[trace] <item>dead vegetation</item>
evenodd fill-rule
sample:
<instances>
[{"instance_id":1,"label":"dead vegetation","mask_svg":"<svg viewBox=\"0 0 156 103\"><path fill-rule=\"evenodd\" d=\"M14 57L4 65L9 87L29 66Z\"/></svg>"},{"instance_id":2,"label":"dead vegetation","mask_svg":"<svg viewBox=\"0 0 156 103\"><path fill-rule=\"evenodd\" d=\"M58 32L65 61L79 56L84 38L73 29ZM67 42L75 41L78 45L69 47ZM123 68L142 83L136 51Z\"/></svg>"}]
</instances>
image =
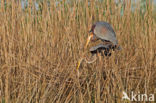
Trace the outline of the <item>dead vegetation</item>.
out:
<instances>
[{"instance_id":1,"label":"dead vegetation","mask_svg":"<svg viewBox=\"0 0 156 103\"><path fill-rule=\"evenodd\" d=\"M36 10L31 0L29 2L29 6L23 10L21 9L20 2L8 1L4 6L4 0L1 0L0 15L0 100L4 103L47 103L98 103L102 102L113 103L121 103L122 91L126 91L130 95L131 91L150 94L151 93L156 93L156 44L156 20L152 4L150 3L145 7L145 11L142 11L139 3L135 6L138 7L133 11L131 11L130 1L124 4L120 3L116 4L115 2L108 0L101 1L91 0L90 4L87 0L74 0L67 4L64 0L57 5L52 0L48 5L46 2L40 3L41 10ZM115 30L119 43L123 49L119 52L114 52L111 57L99 57L95 63L90 64L82 63L82 64L79 70L79 76L76 68L77 62L85 50L83 48L87 38L90 27L95 21L106 21L110 23ZM120 13L124 8L124 14Z\"/></svg>"}]
</instances>

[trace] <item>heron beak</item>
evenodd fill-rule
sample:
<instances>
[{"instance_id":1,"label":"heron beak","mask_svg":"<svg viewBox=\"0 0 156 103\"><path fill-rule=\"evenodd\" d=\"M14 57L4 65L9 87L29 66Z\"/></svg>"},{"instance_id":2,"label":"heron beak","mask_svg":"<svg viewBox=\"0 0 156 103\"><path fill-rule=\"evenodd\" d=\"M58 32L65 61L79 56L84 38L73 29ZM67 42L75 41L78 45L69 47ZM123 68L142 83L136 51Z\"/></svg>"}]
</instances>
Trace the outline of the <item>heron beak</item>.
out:
<instances>
[{"instance_id":1,"label":"heron beak","mask_svg":"<svg viewBox=\"0 0 156 103\"><path fill-rule=\"evenodd\" d=\"M86 49L90 41L93 36L93 35L92 31L87 39L87 41L85 47Z\"/></svg>"}]
</instances>

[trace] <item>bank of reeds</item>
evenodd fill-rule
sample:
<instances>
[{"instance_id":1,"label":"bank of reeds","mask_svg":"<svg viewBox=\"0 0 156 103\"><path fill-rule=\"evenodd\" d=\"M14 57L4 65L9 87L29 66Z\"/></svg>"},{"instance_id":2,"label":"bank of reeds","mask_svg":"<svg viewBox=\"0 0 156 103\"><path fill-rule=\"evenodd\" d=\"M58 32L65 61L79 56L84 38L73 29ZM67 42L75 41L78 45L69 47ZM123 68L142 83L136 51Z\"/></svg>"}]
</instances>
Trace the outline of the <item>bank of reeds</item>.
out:
<instances>
[{"instance_id":1,"label":"bank of reeds","mask_svg":"<svg viewBox=\"0 0 156 103\"><path fill-rule=\"evenodd\" d=\"M67 2L63 0L56 5L54 1L50 1L48 5L45 1L39 4L40 9L36 10L32 0L30 0L27 8L22 9L20 3L14 0L10 1L6 0L6 4L3 0L1 0L0 15L0 101L3 103L60 103L101 103L99 102L116 103L123 102L121 100L123 91L125 91L129 96L131 92L152 94L156 93L156 28L156 19L154 15L152 3L147 3L143 11L140 7L140 3L136 4L136 9L132 11L130 1L116 4L113 0L101 0L101 2L96 0L78 0ZM90 27L95 21L107 21L112 25L116 33L119 43L123 50L114 52L111 57L99 57L95 63L89 64L83 63L79 69L79 78L76 69L76 65L82 54L85 50L83 48L87 38Z\"/></svg>"}]
</instances>

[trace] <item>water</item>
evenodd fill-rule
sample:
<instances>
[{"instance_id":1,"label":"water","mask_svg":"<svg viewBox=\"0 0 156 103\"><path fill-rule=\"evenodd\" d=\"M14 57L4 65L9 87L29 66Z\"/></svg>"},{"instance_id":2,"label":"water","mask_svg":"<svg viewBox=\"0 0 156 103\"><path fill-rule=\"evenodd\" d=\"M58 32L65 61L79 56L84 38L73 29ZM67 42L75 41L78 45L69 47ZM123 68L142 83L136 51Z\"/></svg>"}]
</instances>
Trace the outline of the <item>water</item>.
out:
<instances>
[{"instance_id":1,"label":"water","mask_svg":"<svg viewBox=\"0 0 156 103\"><path fill-rule=\"evenodd\" d=\"M21 0L21 5L24 10L28 5L28 0ZM137 2L142 1L142 5L144 5L146 2L146 0L131 0L132 5L136 4ZM39 8L39 4L38 3L34 1L34 5L35 5L37 11ZM63 0L57 0L56 3L57 6L59 2ZM153 1L154 5L155 5L156 5L156 0L150 0ZM132 6L132 11L136 9L134 8L136 7ZM117 2L118 4L119 0L115 0L116 4ZM69 2L71 1L69 0L65 0ZM44 0L40 0L38 1L42 1ZM125 1L124 0L121 0L121 1ZM0 4L1 2L1 0L0 0ZM126 1L127 1L129 0L125 0ZM48 1L49 0L47 0L47 1ZM101 0L99 0L99 1L100 1ZM155 7L156 7L156 6L155 6Z\"/></svg>"}]
</instances>

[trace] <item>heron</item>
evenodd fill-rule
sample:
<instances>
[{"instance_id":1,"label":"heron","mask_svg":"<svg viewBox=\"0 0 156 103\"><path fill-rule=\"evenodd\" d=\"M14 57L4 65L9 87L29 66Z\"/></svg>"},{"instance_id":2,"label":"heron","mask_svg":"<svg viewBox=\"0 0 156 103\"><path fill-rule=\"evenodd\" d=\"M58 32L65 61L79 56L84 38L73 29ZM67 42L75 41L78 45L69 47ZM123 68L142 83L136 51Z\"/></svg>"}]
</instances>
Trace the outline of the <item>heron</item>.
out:
<instances>
[{"instance_id":1,"label":"heron","mask_svg":"<svg viewBox=\"0 0 156 103\"><path fill-rule=\"evenodd\" d=\"M95 23L92 25L90 32L89 30L89 34L90 33L87 39L87 41L85 47L87 48L88 45L90 41L95 41L100 40L104 43L107 44L111 44L111 47L115 48L119 50L122 48L119 46L118 45L118 41L116 35L116 33L115 33L113 28L112 27L109 23L102 21L100 21Z\"/></svg>"},{"instance_id":2,"label":"heron","mask_svg":"<svg viewBox=\"0 0 156 103\"><path fill-rule=\"evenodd\" d=\"M110 56L109 50L111 49L116 50L114 49L121 50L121 48L118 44L118 39L117 41L116 33L115 33L113 28L112 27L109 23L102 21L101 21L94 23L91 27L90 32L89 30L89 35L87 39L87 41L85 47L86 49L90 41L93 41L94 42L98 40L101 40L103 44L99 44L96 46L90 48L90 52L94 55L93 56L95 58L90 61L86 60L86 58L81 58L79 62L78 63L77 69L78 69L82 61L84 60L88 63L92 63L96 60L96 56L95 55L97 52L97 51L101 51L100 52L104 50L105 52L106 57L107 55Z\"/></svg>"}]
</instances>

